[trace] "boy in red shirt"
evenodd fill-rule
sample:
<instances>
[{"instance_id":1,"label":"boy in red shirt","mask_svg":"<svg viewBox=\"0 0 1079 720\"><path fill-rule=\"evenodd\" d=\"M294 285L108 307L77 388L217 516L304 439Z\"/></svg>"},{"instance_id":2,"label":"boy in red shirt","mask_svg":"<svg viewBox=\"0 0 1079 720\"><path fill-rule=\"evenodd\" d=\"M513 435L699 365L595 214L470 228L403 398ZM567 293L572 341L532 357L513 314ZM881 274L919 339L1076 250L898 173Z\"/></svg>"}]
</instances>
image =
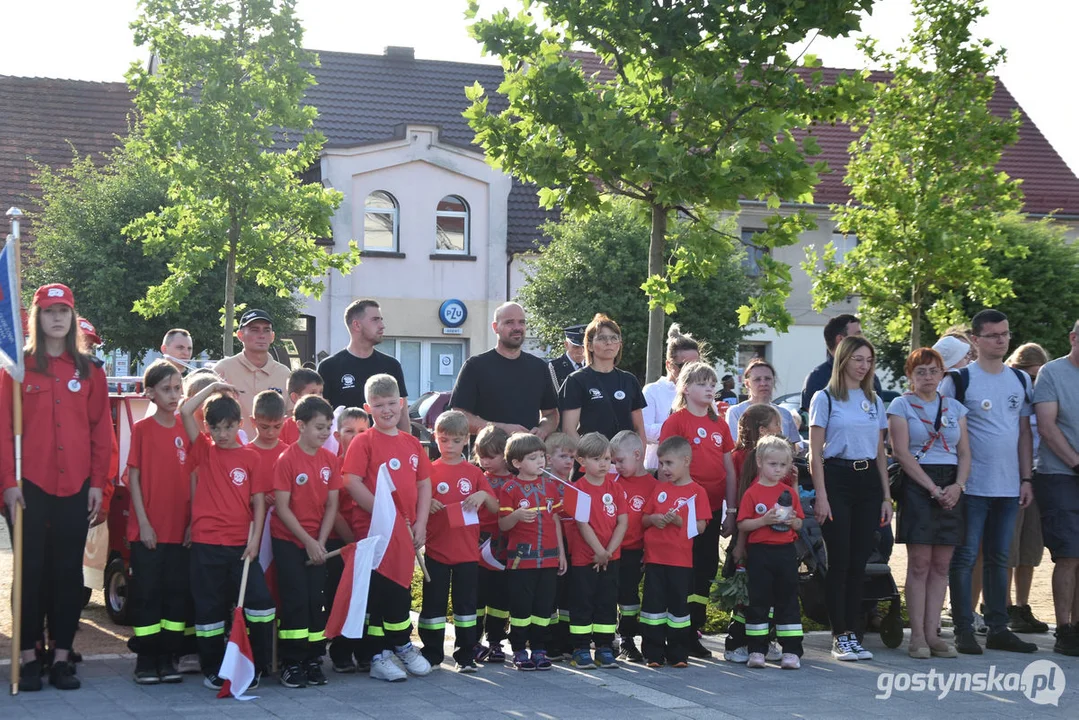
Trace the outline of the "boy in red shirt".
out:
<instances>
[{"instance_id":1,"label":"boy in red shirt","mask_svg":"<svg viewBox=\"0 0 1079 720\"><path fill-rule=\"evenodd\" d=\"M618 657L633 662L643 662L643 657L634 639L640 634L640 585L643 574L643 513L645 504L652 494L657 482L655 477L644 469L645 448L637 433L629 430L618 432L610 442L612 462L618 475L617 482L626 495L627 525L621 548L618 588L620 652Z\"/></svg>"},{"instance_id":2,"label":"boy in red shirt","mask_svg":"<svg viewBox=\"0 0 1079 720\"><path fill-rule=\"evenodd\" d=\"M505 457L511 471L517 476L501 488L499 496L499 528L506 534L508 559L506 583L509 590L510 640L514 655L514 665L519 670L549 670L552 665L546 654L546 642L555 602L557 575L566 573L566 560L563 547L561 522L557 518L561 505L556 481L541 477L545 464L546 450L542 440L529 433L513 433L506 445Z\"/></svg>"},{"instance_id":3,"label":"boy in red shirt","mask_svg":"<svg viewBox=\"0 0 1079 720\"><path fill-rule=\"evenodd\" d=\"M155 415L136 422L132 429L128 465L131 511L128 516L126 538L130 544L132 576L128 603L133 635L127 646L137 654L134 679L137 684L175 683L183 680L172 659L181 651L186 624L193 618L189 586L189 559L191 495L190 475L185 469L190 443L175 413L182 395L182 379L177 369L166 360L157 360L148 367L143 378L146 395L156 407Z\"/></svg>"},{"instance_id":4,"label":"boy in red shirt","mask_svg":"<svg viewBox=\"0 0 1079 720\"><path fill-rule=\"evenodd\" d=\"M769 610L773 609L777 637L782 647L781 669L798 669L803 652L798 593L798 560L794 545L797 530L801 528L804 515L797 492L784 483L793 463L793 455L789 442L782 437L766 436L757 443L755 454L758 466L758 477L743 495L738 512L738 530L747 536L747 563L749 603L745 611L749 657L747 668L765 668L765 654L768 648Z\"/></svg>"},{"instance_id":5,"label":"boy in red shirt","mask_svg":"<svg viewBox=\"0 0 1079 720\"><path fill-rule=\"evenodd\" d=\"M686 668L692 638L688 602L693 573L693 537L702 532L712 514L706 491L690 478L689 470L692 458L691 446L687 440L676 435L661 442L657 451L660 481L645 505L643 513L645 577L640 618L642 634L642 652L648 667L661 668L665 660L676 668ZM693 517L697 518L695 527L687 527L686 523Z\"/></svg>"},{"instance_id":6,"label":"boy in red shirt","mask_svg":"<svg viewBox=\"0 0 1079 720\"><path fill-rule=\"evenodd\" d=\"M372 573L368 602L368 647L372 657L370 674L372 678L393 682L407 680L407 674L391 660L395 653L410 674L420 676L430 674L431 666L410 640L411 583L415 561L414 549L424 545L431 502L431 465L426 452L413 436L399 431L397 426L405 406L395 379L387 374L375 374L365 384L366 410L374 423L373 427L352 441L345 456L342 471L348 491L358 508L353 517L353 535L358 539L367 538L371 525L373 507L380 469L384 465L395 487L393 495L397 513L388 547L379 565Z\"/></svg>"},{"instance_id":7,"label":"boy in red shirt","mask_svg":"<svg viewBox=\"0 0 1079 720\"><path fill-rule=\"evenodd\" d=\"M297 441L280 455L274 466L275 509L270 526L279 589L280 605L278 629L279 651L284 664L280 678L282 685L292 688L327 684L321 667L325 644L326 613L324 609L326 543L336 516L341 482L337 458L321 446L330 436L333 419L332 407L320 397L308 394L294 406L294 416L299 433Z\"/></svg>"},{"instance_id":8,"label":"boy in red shirt","mask_svg":"<svg viewBox=\"0 0 1079 720\"><path fill-rule=\"evenodd\" d=\"M469 437L468 418L458 410L441 413L435 423L434 432L441 458L433 463L431 478L433 489L426 547L426 563L431 580L423 583L423 602L418 624L424 656L432 666L440 665L444 658L445 614L452 584L453 623L455 632L454 660L457 672L472 673L478 669L473 654L477 639L477 617L476 608L480 529L478 511L482 506L489 512L498 512L498 503L482 471L464 460L462 453ZM466 524L460 525L449 516L459 514Z\"/></svg>"},{"instance_id":9,"label":"boy in red shirt","mask_svg":"<svg viewBox=\"0 0 1079 720\"><path fill-rule=\"evenodd\" d=\"M509 618L509 600L504 569L507 560L505 537L498 526L498 514L481 510L481 543L488 543L488 550L500 570L488 563L481 562L478 575L477 616L483 619L483 631L486 635L488 647L477 641L474 651L474 658L477 662L484 661L495 664L504 664L506 657L502 644L507 636L506 626ZM504 485L513 479L513 474L509 471L504 454L509 436L504 430L489 423L477 434L474 446L475 457L496 497Z\"/></svg>"},{"instance_id":10,"label":"boy in red shirt","mask_svg":"<svg viewBox=\"0 0 1079 720\"><path fill-rule=\"evenodd\" d=\"M235 392L235 387L215 381L184 403L180 413L187 436L194 444L188 460L188 468L197 475L193 491L191 537L191 584L194 594L196 634L205 687L220 691L224 681L217 675L225 649L225 625L239 590L244 560L251 561L243 605L254 657L256 675L251 687L257 687L262 673L270 664L275 610L258 558L265 515L264 494L269 488L258 479L261 463L256 452L240 444L238 435L243 415L239 403L225 392ZM194 417L196 408L201 408L208 433L201 433Z\"/></svg>"},{"instance_id":11,"label":"boy in red shirt","mask_svg":"<svg viewBox=\"0 0 1079 720\"><path fill-rule=\"evenodd\" d=\"M584 474L574 486L578 492L587 494L591 498L589 519L584 522L578 520L568 538L571 559L570 630L574 645L572 664L579 669L616 668L617 662L612 647L616 630L620 548L627 525L626 499L623 489L608 472L611 463L609 444L606 438L597 431L585 435L578 443L577 460ZM589 648L593 642L595 647L594 663Z\"/></svg>"},{"instance_id":12,"label":"boy in red shirt","mask_svg":"<svg viewBox=\"0 0 1079 720\"><path fill-rule=\"evenodd\" d=\"M272 510L275 500L273 489L274 483L274 465L278 458L289 445L282 439L285 420L285 403L281 395L273 390L265 390L255 395L252 411L252 420L256 433L255 437L247 446L256 452L260 459L258 478L260 483L266 486L266 503L268 516L272 514Z\"/></svg>"},{"instance_id":13,"label":"boy in red shirt","mask_svg":"<svg viewBox=\"0 0 1079 720\"><path fill-rule=\"evenodd\" d=\"M299 368L291 372L287 385L288 404L294 408L301 398L308 395L322 396L324 382L322 378L316 371L305 368ZM290 445L298 441L299 431L296 420L292 417L285 417L280 433L281 441Z\"/></svg>"},{"instance_id":14,"label":"boy in red shirt","mask_svg":"<svg viewBox=\"0 0 1079 720\"><path fill-rule=\"evenodd\" d=\"M557 616L551 635L551 646L548 650L549 656L553 662L572 662L574 646L570 634L571 572L557 577L556 603ZM562 432L553 432L545 440L547 460L547 471L567 482L572 481L577 447L577 442L567 434ZM563 514L560 518L563 524L562 528L568 565L572 566L572 549L568 544L569 533L576 531L576 520ZM567 487L559 483L560 495L563 499Z\"/></svg>"}]
</instances>

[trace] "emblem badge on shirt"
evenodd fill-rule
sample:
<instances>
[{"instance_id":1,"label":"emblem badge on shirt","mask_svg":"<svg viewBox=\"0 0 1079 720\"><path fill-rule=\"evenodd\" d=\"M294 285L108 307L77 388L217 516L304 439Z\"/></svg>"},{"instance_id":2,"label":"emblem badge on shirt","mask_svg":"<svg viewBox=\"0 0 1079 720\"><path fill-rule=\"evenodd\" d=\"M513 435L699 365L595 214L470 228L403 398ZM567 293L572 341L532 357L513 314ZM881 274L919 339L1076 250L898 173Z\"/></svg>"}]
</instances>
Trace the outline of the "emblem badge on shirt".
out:
<instances>
[{"instance_id":1,"label":"emblem badge on shirt","mask_svg":"<svg viewBox=\"0 0 1079 720\"><path fill-rule=\"evenodd\" d=\"M439 483L436 487L437 494L444 495L449 492L449 487L448 483L443 481Z\"/></svg>"},{"instance_id":2,"label":"emblem badge on shirt","mask_svg":"<svg viewBox=\"0 0 1079 720\"><path fill-rule=\"evenodd\" d=\"M606 505L613 503L613 496L609 493L605 493L601 499L603 504Z\"/></svg>"},{"instance_id":3,"label":"emblem badge on shirt","mask_svg":"<svg viewBox=\"0 0 1079 720\"><path fill-rule=\"evenodd\" d=\"M351 389L355 387L355 377L350 374L346 374L341 377L341 385L342 389Z\"/></svg>"},{"instance_id":4,"label":"emblem badge on shirt","mask_svg":"<svg viewBox=\"0 0 1079 720\"><path fill-rule=\"evenodd\" d=\"M599 400L603 399L603 395L602 391L597 388L589 388L590 396L592 400Z\"/></svg>"},{"instance_id":5,"label":"emblem badge on shirt","mask_svg":"<svg viewBox=\"0 0 1079 720\"><path fill-rule=\"evenodd\" d=\"M657 501L661 503L666 501L668 496L666 492L665 491L661 491L658 495L657 497Z\"/></svg>"},{"instance_id":6,"label":"emblem badge on shirt","mask_svg":"<svg viewBox=\"0 0 1079 720\"><path fill-rule=\"evenodd\" d=\"M175 437L174 439L174 443L177 449L183 449L184 447L184 443L181 437Z\"/></svg>"},{"instance_id":7,"label":"emblem badge on shirt","mask_svg":"<svg viewBox=\"0 0 1079 720\"><path fill-rule=\"evenodd\" d=\"M470 480L466 478L459 478L457 485L458 489L462 494L467 495L471 493L472 489L472 485Z\"/></svg>"},{"instance_id":8,"label":"emblem badge on shirt","mask_svg":"<svg viewBox=\"0 0 1079 720\"><path fill-rule=\"evenodd\" d=\"M868 400L863 400L861 403L861 409L865 412L869 412L871 406Z\"/></svg>"},{"instance_id":9,"label":"emblem badge on shirt","mask_svg":"<svg viewBox=\"0 0 1079 720\"><path fill-rule=\"evenodd\" d=\"M759 515L763 515L768 512L768 508L762 503L757 503L754 508L755 512Z\"/></svg>"},{"instance_id":10,"label":"emblem badge on shirt","mask_svg":"<svg viewBox=\"0 0 1079 720\"><path fill-rule=\"evenodd\" d=\"M695 445L699 445L701 442L701 438L694 438L693 441Z\"/></svg>"},{"instance_id":11,"label":"emblem badge on shirt","mask_svg":"<svg viewBox=\"0 0 1079 720\"><path fill-rule=\"evenodd\" d=\"M716 447L722 447L723 443L723 438L720 433L716 432L711 435L711 439L712 439Z\"/></svg>"},{"instance_id":12,"label":"emblem badge on shirt","mask_svg":"<svg viewBox=\"0 0 1079 720\"><path fill-rule=\"evenodd\" d=\"M987 412L991 410L993 406L991 400L986 399L982 401L981 406L982 410Z\"/></svg>"},{"instance_id":13,"label":"emblem badge on shirt","mask_svg":"<svg viewBox=\"0 0 1079 720\"><path fill-rule=\"evenodd\" d=\"M308 475L305 473L301 473L295 477L295 485L300 486L305 485L308 481Z\"/></svg>"},{"instance_id":14,"label":"emblem badge on shirt","mask_svg":"<svg viewBox=\"0 0 1079 720\"><path fill-rule=\"evenodd\" d=\"M606 503L604 505L604 511L608 517L615 517L616 507L614 504Z\"/></svg>"},{"instance_id":15,"label":"emblem badge on shirt","mask_svg":"<svg viewBox=\"0 0 1079 720\"><path fill-rule=\"evenodd\" d=\"M239 486L243 485L247 478L247 472L240 468L235 468L230 471L229 476L234 485Z\"/></svg>"},{"instance_id":16,"label":"emblem badge on shirt","mask_svg":"<svg viewBox=\"0 0 1079 720\"><path fill-rule=\"evenodd\" d=\"M320 476L324 484L328 484L332 473L330 467L322 467L320 470Z\"/></svg>"},{"instance_id":17,"label":"emblem badge on shirt","mask_svg":"<svg viewBox=\"0 0 1079 720\"><path fill-rule=\"evenodd\" d=\"M613 394L613 397L617 400L621 400L625 399L626 395L625 391L619 390Z\"/></svg>"},{"instance_id":18,"label":"emblem badge on shirt","mask_svg":"<svg viewBox=\"0 0 1079 720\"><path fill-rule=\"evenodd\" d=\"M707 437L708 434L706 429L700 426L697 430L697 434L699 438L703 439Z\"/></svg>"},{"instance_id":19,"label":"emblem badge on shirt","mask_svg":"<svg viewBox=\"0 0 1079 720\"><path fill-rule=\"evenodd\" d=\"M951 417L947 414L942 414L941 419L941 426L945 428L950 427L954 422Z\"/></svg>"},{"instance_id":20,"label":"emblem badge on shirt","mask_svg":"<svg viewBox=\"0 0 1079 720\"><path fill-rule=\"evenodd\" d=\"M629 499L629 505L635 512L639 512L644 508L645 500L642 496L636 495Z\"/></svg>"},{"instance_id":21,"label":"emblem badge on shirt","mask_svg":"<svg viewBox=\"0 0 1079 720\"><path fill-rule=\"evenodd\" d=\"M1013 394L1008 397L1008 408L1011 410L1015 410L1019 409L1020 403L1020 398L1018 394Z\"/></svg>"},{"instance_id":22,"label":"emblem badge on shirt","mask_svg":"<svg viewBox=\"0 0 1079 720\"><path fill-rule=\"evenodd\" d=\"M182 465L186 463L186 452L182 449L178 449L177 456L178 462Z\"/></svg>"},{"instance_id":23,"label":"emblem badge on shirt","mask_svg":"<svg viewBox=\"0 0 1079 720\"><path fill-rule=\"evenodd\" d=\"M81 389L81 384L78 379L71 379L67 385L69 391L73 393L78 393Z\"/></svg>"},{"instance_id":24,"label":"emblem badge on shirt","mask_svg":"<svg viewBox=\"0 0 1079 720\"><path fill-rule=\"evenodd\" d=\"M548 513L552 512L555 502L551 497L546 500L546 509Z\"/></svg>"},{"instance_id":25,"label":"emblem badge on shirt","mask_svg":"<svg viewBox=\"0 0 1079 720\"><path fill-rule=\"evenodd\" d=\"M412 454L409 459L410 465L413 471L416 471L418 468L418 464L419 460L418 455Z\"/></svg>"},{"instance_id":26,"label":"emblem badge on shirt","mask_svg":"<svg viewBox=\"0 0 1079 720\"><path fill-rule=\"evenodd\" d=\"M527 509L529 507L528 500L526 499L521 499L519 502L519 508L523 509Z\"/></svg>"},{"instance_id":27,"label":"emblem badge on shirt","mask_svg":"<svg viewBox=\"0 0 1079 720\"><path fill-rule=\"evenodd\" d=\"M400 469L401 463L399 459L395 458L391 458L388 463L390 469L395 471Z\"/></svg>"}]
</instances>

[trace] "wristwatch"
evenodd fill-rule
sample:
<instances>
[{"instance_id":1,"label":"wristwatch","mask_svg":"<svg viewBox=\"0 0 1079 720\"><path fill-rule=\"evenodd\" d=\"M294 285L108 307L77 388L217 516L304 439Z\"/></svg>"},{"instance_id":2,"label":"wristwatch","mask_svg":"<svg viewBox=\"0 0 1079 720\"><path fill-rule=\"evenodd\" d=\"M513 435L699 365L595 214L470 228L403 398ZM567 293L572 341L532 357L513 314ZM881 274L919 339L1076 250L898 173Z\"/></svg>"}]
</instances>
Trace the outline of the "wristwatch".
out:
<instances>
[{"instance_id":1,"label":"wristwatch","mask_svg":"<svg viewBox=\"0 0 1079 720\"><path fill-rule=\"evenodd\" d=\"M960 490L961 494L965 494L966 488L966 484L964 483L956 483Z\"/></svg>"}]
</instances>

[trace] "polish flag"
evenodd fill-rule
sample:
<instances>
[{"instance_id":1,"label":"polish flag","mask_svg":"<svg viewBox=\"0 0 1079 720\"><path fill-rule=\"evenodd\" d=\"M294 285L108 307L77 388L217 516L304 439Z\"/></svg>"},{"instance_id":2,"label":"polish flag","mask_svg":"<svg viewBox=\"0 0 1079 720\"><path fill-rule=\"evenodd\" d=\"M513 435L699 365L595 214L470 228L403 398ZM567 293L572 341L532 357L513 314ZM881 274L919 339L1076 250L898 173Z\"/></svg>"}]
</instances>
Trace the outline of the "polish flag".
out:
<instances>
[{"instance_id":1,"label":"polish flag","mask_svg":"<svg viewBox=\"0 0 1079 720\"><path fill-rule=\"evenodd\" d=\"M273 554L270 524L274 508L270 506L266 513L262 538L261 537L258 561L263 572L267 586L276 606L279 606L277 580Z\"/></svg>"},{"instance_id":2,"label":"polish flag","mask_svg":"<svg viewBox=\"0 0 1079 720\"><path fill-rule=\"evenodd\" d=\"M255 678L255 666L244 619L243 607L236 607L234 612L228 645L218 674L225 682L218 694L217 698L225 698L230 695L241 701L257 699L257 697L244 694Z\"/></svg>"},{"instance_id":3,"label":"polish flag","mask_svg":"<svg viewBox=\"0 0 1079 720\"><path fill-rule=\"evenodd\" d=\"M496 558L492 548L491 538L488 538L480 547L481 554L480 565L488 570L499 571L505 570L505 565Z\"/></svg>"},{"instance_id":4,"label":"polish flag","mask_svg":"<svg viewBox=\"0 0 1079 720\"><path fill-rule=\"evenodd\" d=\"M384 462L379 469L369 528L368 537L380 537L374 551L373 568L385 578L404 588L410 588L416 560L412 537L403 515L399 511L394 496L396 488L386 464Z\"/></svg>"},{"instance_id":5,"label":"polish flag","mask_svg":"<svg viewBox=\"0 0 1079 720\"><path fill-rule=\"evenodd\" d=\"M458 502L446 506L445 509L450 528L462 528L466 526L479 525L480 521L477 509L469 509L464 507L463 502Z\"/></svg>"},{"instance_id":6,"label":"polish flag","mask_svg":"<svg viewBox=\"0 0 1079 720\"><path fill-rule=\"evenodd\" d=\"M589 522L591 513L591 496L587 493L582 491L570 483L546 471L542 471L547 475L564 486L564 494L562 503L568 515L578 522Z\"/></svg>"},{"instance_id":7,"label":"polish flag","mask_svg":"<svg viewBox=\"0 0 1079 720\"><path fill-rule=\"evenodd\" d=\"M353 639L363 638L363 633L375 550L381 539L378 535L369 537L344 547L341 553L344 563L341 582L338 588L325 630L326 637L331 638L342 636Z\"/></svg>"},{"instance_id":8,"label":"polish flag","mask_svg":"<svg viewBox=\"0 0 1079 720\"><path fill-rule=\"evenodd\" d=\"M696 498L696 493L689 498L679 500L675 508L676 511L687 505L687 517L685 521L685 526L687 538L691 539L695 537L699 534L697 529Z\"/></svg>"}]
</instances>

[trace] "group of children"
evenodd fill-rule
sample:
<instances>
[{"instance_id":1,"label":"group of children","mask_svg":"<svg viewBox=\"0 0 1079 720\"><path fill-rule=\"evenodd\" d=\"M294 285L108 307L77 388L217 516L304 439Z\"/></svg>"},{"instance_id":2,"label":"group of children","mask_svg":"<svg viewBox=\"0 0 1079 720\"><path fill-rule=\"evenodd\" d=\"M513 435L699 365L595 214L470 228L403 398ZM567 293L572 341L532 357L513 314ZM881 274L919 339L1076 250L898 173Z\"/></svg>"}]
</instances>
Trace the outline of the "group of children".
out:
<instances>
[{"instance_id":1,"label":"group of children","mask_svg":"<svg viewBox=\"0 0 1079 720\"><path fill-rule=\"evenodd\" d=\"M389 481L396 515L382 554L371 575L364 638L331 637L328 652L335 673L369 670L371 677L394 682L425 675L442 662L448 603L452 608L455 668L474 673L481 662L504 663L507 637L517 670L546 670L563 659L580 669L617 667L615 637L623 660L685 668L697 639L690 606L716 574L720 526L737 518L739 558L748 565L750 601L744 612L745 663L763 667L772 631L783 645L782 668L798 668L802 645L793 539L803 517L796 489L788 486L793 454L772 420L747 411L738 436L756 443L733 450L729 432L710 407L716 374L704 365L683 368L676 411L660 445L658 479L643 468L644 448L638 435L623 431L610 440L593 432L576 441L561 432L541 438L488 425L473 440L475 466L463 456L470 439L467 417L453 409L440 415L433 430L441 458L432 462L417 439L397 428L405 403L391 375L373 375L365 385L366 408L333 409L320 396L322 381L314 371L296 370L287 387L293 416L286 417L286 399L271 390L255 396L252 417L257 436L244 445L239 430L243 417L233 389L205 370L193 373L184 384L174 366L161 360L148 367L143 382L157 412L134 426L128 472L132 503L127 536L132 548L131 611L136 683L179 682L175 658L196 646L205 686L220 690L227 621L247 562L248 578L242 604L258 678L271 664L273 631L277 631L281 683L288 688L325 684L326 618L342 576L332 551L371 534L377 493ZM411 643L412 576L421 548L426 572L418 630L422 648ZM259 559L268 532L276 583L268 582ZM702 555L694 539L712 530L715 550ZM736 472L753 481L735 484Z\"/></svg>"}]
</instances>

